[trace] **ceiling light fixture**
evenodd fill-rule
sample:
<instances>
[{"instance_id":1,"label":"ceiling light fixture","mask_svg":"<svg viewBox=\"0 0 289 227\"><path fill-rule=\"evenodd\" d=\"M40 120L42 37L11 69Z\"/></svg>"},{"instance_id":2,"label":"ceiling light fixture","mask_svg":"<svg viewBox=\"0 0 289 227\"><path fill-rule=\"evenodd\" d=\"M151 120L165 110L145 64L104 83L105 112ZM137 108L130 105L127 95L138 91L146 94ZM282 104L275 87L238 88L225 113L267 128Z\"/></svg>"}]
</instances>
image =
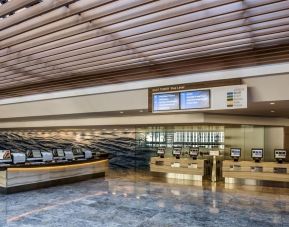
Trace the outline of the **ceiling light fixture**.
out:
<instances>
[{"instance_id":1,"label":"ceiling light fixture","mask_svg":"<svg viewBox=\"0 0 289 227\"><path fill-rule=\"evenodd\" d=\"M143 110L138 111L141 112L143 112Z\"/></svg>"},{"instance_id":2,"label":"ceiling light fixture","mask_svg":"<svg viewBox=\"0 0 289 227\"><path fill-rule=\"evenodd\" d=\"M270 105L275 105L275 102L270 102Z\"/></svg>"},{"instance_id":3,"label":"ceiling light fixture","mask_svg":"<svg viewBox=\"0 0 289 227\"><path fill-rule=\"evenodd\" d=\"M275 110L272 110L269 112L274 113L275 113Z\"/></svg>"},{"instance_id":4,"label":"ceiling light fixture","mask_svg":"<svg viewBox=\"0 0 289 227\"><path fill-rule=\"evenodd\" d=\"M125 112L121 111L120 110L120 114L123 114Z\"/></svg>"}]
</instances>

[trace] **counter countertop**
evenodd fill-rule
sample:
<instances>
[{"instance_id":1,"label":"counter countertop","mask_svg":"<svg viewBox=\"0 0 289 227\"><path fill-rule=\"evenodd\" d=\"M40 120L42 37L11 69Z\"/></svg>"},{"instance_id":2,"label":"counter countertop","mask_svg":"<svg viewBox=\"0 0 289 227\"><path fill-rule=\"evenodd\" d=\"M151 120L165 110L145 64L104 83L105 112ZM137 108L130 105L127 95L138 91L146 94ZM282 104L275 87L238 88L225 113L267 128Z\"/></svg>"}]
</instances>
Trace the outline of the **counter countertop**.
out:
<instances>
[{"instance_id":1,"label":"counter countertop","mask_svg":"<svg viewBox=\"0 0 289 227\"><path fill-rule=\"evenodd\" d=\"M8 169L15 168L34 168L41 167L58 166L62 166L78 164L87 163L98 161L107 160L107 158L103 157L98 157L100 158L96 158L85 160L78 160L59 162L41 163L34 163L36 164L31 163L19 164L5 165L1 166L0 164L0 171L4 171Z\"/></svg>"}]
</instances>

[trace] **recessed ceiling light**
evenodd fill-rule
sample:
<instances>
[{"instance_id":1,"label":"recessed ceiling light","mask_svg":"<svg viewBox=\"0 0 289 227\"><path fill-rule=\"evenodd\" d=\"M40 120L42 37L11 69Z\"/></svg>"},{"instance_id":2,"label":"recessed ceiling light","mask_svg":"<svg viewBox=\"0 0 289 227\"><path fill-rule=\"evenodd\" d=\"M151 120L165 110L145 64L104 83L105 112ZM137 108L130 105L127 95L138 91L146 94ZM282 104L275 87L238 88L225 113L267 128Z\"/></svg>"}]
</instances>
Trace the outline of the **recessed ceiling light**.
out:
<instances>
[{"instance_id":1,"label":"recessed ceiling light","mask_svg":"<svg viewBox=\"0 0 289 227\"><path fill-rule=\"evenodd\" d=\"M276 103L274 102L270 102L270 105L274 105Z\"/></svg>"},{"instance_id":2,"label":"recessed ceiling light","mask_svg":"<svg viewBox=\"0 0 289 227\"><path fill-rule=\"evenodd\" d=\"M120 110L120 114L123 114L125 112L121 111Z\"/></svg>"},{"instance_id":3,"label":"recessed ceiling light","mask_svg":"<svg viewBox=\"0 0 289 227\"><path fill-rule=\"evenodd\" d=\"M138 111L141 112L143 112L143 110Z\"/></svg>"},{"instance_id":4,"label":"recessed ceiling light","mask_svg":"<svg viewBox=\"0 0 289 227\"><path fill-rule=\"evenodd\" d=\"M125 130L128 131L127 127Z\"/></svg>"},{"instance_id":5,"label":"recessed ceiling light","mask_svg":"<svg viewBox=\"0 0 289 227\"><path fill-rule=\"evenodd\" d=\"M274 113L275 113L275 110L272 110L269 112Z\"/></svg>"}]
</instances>

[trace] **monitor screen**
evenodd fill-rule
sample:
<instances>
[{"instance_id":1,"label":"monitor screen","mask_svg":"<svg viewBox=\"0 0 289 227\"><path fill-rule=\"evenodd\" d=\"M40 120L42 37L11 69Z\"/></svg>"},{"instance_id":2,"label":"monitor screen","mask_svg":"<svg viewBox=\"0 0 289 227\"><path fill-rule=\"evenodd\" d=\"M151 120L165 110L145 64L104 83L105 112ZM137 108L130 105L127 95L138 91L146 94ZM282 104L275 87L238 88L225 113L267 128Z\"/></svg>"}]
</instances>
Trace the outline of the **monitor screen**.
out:
<instances>
[{"instance_id":1,"label":"monitor screen","mask_svg":"<svg viewBox=\"0 0 289 227\"><path fill-rule=\"evenodd\" d=\"M33 155L32 150L27 150L26 153L26 157L29 158L33 158Z\"/></svg>"},{"instance_id":2,"label":"monitor screen","mask_svg":"<svg viewBox=\"0 0 289 227\"><path fill-rule=\"evenodd\" d=\"M253 149L251 150L252 152L252 158L263 158L263 149Z\"/></svg>"},{"instance_id":3,"label":"monitor screen","mask_svg":"<svg viewBox=\"0 0 289 227\"><path fill-rule=\"evenodd\" d=\"M76 155L83 155L83 152L81 148L74 148L73 150L73 154Z\"/></svg>"},{"instance_id":4,"label":"monitor screen","mask_svg":"<svg viewBox=\"0 0 289 227\"><path fill-rule=\"evenodd\" d=\"M153 97L153 111L155 112L160 111L179 110L179 93L166 93L162 94L154 94Z\"/></svg>"},{"instance_id":5,"label":"monitor screen","mask_svg":"<svg viewBox=\"0 0 289 227\"><path fill-rule=\"evenodd\" d=\"M32 150L33 157L36 158L41 158L42 157L41 154L40 150Z\"/></svg>"},{"instance_id":6,"label":"monitor screen","mask_svg":"<svg viewBox=\"0 0 289 227\"><path fill-rule=\"evenodd\" d=\"M9 150L0 150L0 160L4 160L11 159L11 151Z\"/></svg>"},{"instance_id":7,"label":"monitor screen","mask_svg":"<svg viewBox=\"0 0 289 227\"><path fill-rule=\"evenodd\" d=\"M57 156L60 157L64 157L65 156L64 153L63 149L57 149Z\"/></svg>"},{"instance_id":8,"label":"monitor screen","mask_svg":"<svg viewBox=\"0 0 289 227\"><path fill-rule=\"evenodd\" d=\"M197 90L195 91L191 91L181 92L180 95L181 110L188 109L201 109L210 108L210 90Z\"/></svg>"},{"instance_id":9,"label":"monitor screen","mask_svg":"<svg viewBox=\"0 0 289 227\"><path fill-rule=\"evenodd\" d=\"M176 155L180 155L181 153L182 148L174 148L173 150L173 154Z\"/></svg>"},{"instance_id":10,"label":"monitor screen","mask_svg":"<svg viewBox=\"0 0 289 227\"><path fill-rule=\"evenodd\" d=\"M197 156L199 153L199 148L190 148L189 153L189 154L193 156Z\"/></svg>"},{"instance_id":11,"label":"monitor screen","mask_svg":"<svg viewBox=\"0 0 289 227\"><path fill-rule=\"evenodd\" d=\"M241 149L239 148L231 148L230 151L230 156L233 157L240 157L241 155Z\"/></svg>"},{"instance_id":12,"label":"monitor screen","mask_svg":"<svg viewBox=\"0 0 289 227\"><path fill-rule=\"evenodd\" d=\"M165 152L165 148L158 148L157 153L160 154L164 154Z\"/></svg>"},{"instance_id":13,"label":"monitor screen","mask_svg":"<svg viewBox=\"0 0 289 227\"><path fill-rule=\"evenodd\" d=\"M287 151L283 149L275 149L274 151L274 155L275 159L286 159L287 153Z\"/></svg>"}]
</instances>

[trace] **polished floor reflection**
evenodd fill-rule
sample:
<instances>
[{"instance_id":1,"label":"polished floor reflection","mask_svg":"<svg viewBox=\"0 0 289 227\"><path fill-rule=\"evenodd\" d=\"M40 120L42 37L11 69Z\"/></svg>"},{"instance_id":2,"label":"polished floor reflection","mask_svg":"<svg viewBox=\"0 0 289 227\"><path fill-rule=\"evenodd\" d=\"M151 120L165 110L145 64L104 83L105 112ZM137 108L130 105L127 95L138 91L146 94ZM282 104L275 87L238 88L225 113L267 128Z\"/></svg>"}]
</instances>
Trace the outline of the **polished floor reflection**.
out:
<instances>
[{"instance_id":1,"label":"polished floor reflection","mask_svg":"<svg viewBox=\"0 0 289 227\"><path fill-rule=\"evenodd\" d=\"M79 183L8 195L0 195L0 226L79 226L85 227L90 226L150 226L263 226L289 226L289 189L277 189L266 187L238 186L226 185L221 183L213 184L206 182L202 184L189 182L165 181L141 174L127 174L119 175L115 173L111 173L106 179L95 179Z\"/></svg>"}]
</instances>

